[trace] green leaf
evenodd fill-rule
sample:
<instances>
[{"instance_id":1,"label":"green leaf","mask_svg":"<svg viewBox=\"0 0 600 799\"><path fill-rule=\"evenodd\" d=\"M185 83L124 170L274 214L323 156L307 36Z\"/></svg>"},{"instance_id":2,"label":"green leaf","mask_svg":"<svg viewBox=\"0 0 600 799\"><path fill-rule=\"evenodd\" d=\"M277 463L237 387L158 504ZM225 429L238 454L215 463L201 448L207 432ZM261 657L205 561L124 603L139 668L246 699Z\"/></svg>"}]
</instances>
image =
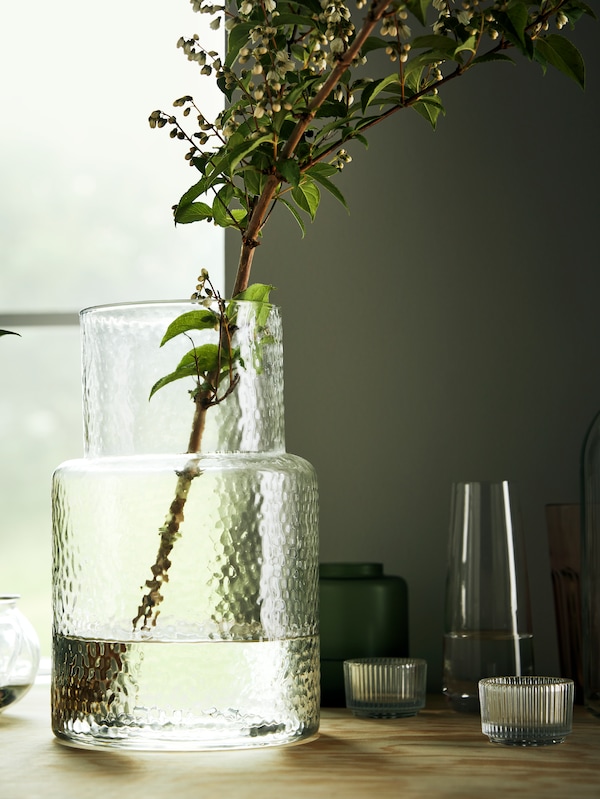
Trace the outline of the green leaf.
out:
<instances>
[{"instance_id":1,"label":"green leaf","mask_svg":"<svg viewBox=\"0 0 600 799\"><path fill-rule=\"evenodd\" d=\"M441 102L437 96L428 95L421 98L413 104L413 108L430 123L433 129L435 130L440 113L444 114L445 111Z\"/></svg>"},{"instance_id":2,"label":"green leaf","mask_svg":"<svg viewBox=\"0 0 600 799\"><path fill-rule=\"evenodd\" d=\"M314 181L305 176L298 187L292 188L292 197L299 207L310 215L312 221L314 220L320 201L320 192Z\"/></svg>"},{"instance_id":3,"label":"green leaf","mask_svg":"<svg viewBox=\"0 0 600 799\"><path fill-rule=\"evenodd\" d=\"M326 144L328 151L330 148L331 140L331 134L335 132L343 130L349 121L350 117L343 116L345 117L335 119L325 125L315 132L316 135L313 141L314 145ZM347 130L351 130L349 127Z\"/></svg>"},{"instance_id":4,"label":"green leaf","mask_svg":"<svg viewBox=\"0 0 600 799\"><path fill-rule=\"evenodd\" d=\"M0 330L0 336L9 335L15 335L20 336L20 334L13 331L4 330Z\"/></svg>"},{"instance_id":5,"label":"green leaf","mask_svg":"<svg viewBox=\"0 0 600 799\"><path fill-rule=\"evenodd\" d=\"M365 128L371 127L371 125L375 123L380 119L379 115L375 114L375 115L362 118L358 120L354 129L353 138L358 138L358 132Z\"/></svg>"},{"instance_id":6,"label":"green leaf","mask_svg":"<svg viewBox=\"0 0 600 799\"><path fill-rule=\"evenodd\" d=\"M535 57L544 67L546 63L553 66L576 82L581 88L585 88L585 64L579 51L568 39L556 34L551 34L535 41Z\"/></svg>"},{"instance_id":7,"label":"green leaf","mask_svg":"<svg viewBox=\"0 0 600 799\"><path fill-rule=\"evenodd\" d=\"M368 141L364 135L357 133L353 131L350 135L349 137L350 139L359 141L367 150L368 148Z\"/></svg>"},{"instance_id":8,"label":"green leaf","mask_svg":"<svg viewBox=\"0 0 600 799\"><path fill-rule=\"evenodd\" d=\"M386 48L389 44L389 42L378 37L372 36L366 39L361 49L361 55L365 55L374 50Z\"/></svg>"},{"instance_id":9,"label":"green leaf","mask_svg":"<svg viewBox=\"0 0 600 799\"><path fill-rule=\"evenodd\" d=\"M521 2L515 2L507 7L506 11L499 11L494 12L496 22L498 23L506 39L519 49L529 59L533 58L534 50L532 41L527 31L528 19L528 14L527 7Z\"/></svg>"},{"instance_id":10,"label":"green leaf","mask_svg":"<svg viewBox=\"0 0 600 799\"><path fill-rule=\"evenodd\" d=\"M272 134L268 133L249 140L244 140L238 145L232 148L229 146L223 149L221 158L214 162L214 173L210 173L212 178L215 172L218 176L224 172L231 173L243 159L249 155L254 151L263 143L272 140Z\"/></svg>"},{"instance_id":11,"label":"green leaf","mask_svg":"<svg viewBox=\"0 0 600 799\"><path fill-rule=\"evenodd\" d=\"M229 209L229 212L233 218L232 225L236 225L241 228L243 228L248 216L246 209L239 208Z\"/></svg>"},{"instance_id":12,"label":"green leaf","mask_svg":"<svg viewBox=\"0 0 600 799\"><path fill-rule=\"evenodd\" d=\"M595 12L588 4L583 2L580 0L572 0L572 2L566 2L562 8L568 18L570 23L573 23L580 19L583 15L588 15L595 19L597 18Z\"/></svg>"},{"instance_id":13,"label":"green leaf","mask_svg":"<svg viewBox=\"0 0 600 799\"><path fill-rule=\"evenodd\" d=\"M422 72L426 68L437 63L451 59L458 60L454 58L454 48L456 44L454 41L452 50L428 50L418 55L412 56L407 64L404 72L405 76L414 74L420 71Z\"/></svg>"},{"instance_id":14,"label":"green leaf","mask_svg":"<svg viewBox=\"0 0 600 799\"><path fill-rule=\"evenodd\" d=\"M412 43L412 48L417 49L430 49L442 52L450 53L453 52L456 46L456 42L454 38L448 36L432 34L433 35L426 35L415 38Z\"/></svg>"},{"instance_id":15,"label":"green leaf","mask_svg":"<svg viewBox=\"0 0 600 799\"><path fill-rule=\"evenodd\" d=\"M271 134L265 134L249 140L239 137L240 144L233 144L239 140L232 137L233 141L220 149L206 166L206 173L204 177L184 193L180 200L180 205L184 206L209 190L218 180L224 172L230 172L247 156L255 150L264 142L272 139Z\"/></svg>"},{"instance_id":16,"label":"green leaf","mask_svg":"<svg viewBox=\"0 0 600 799\"><path fill-rule=\"evenodd\" d=\"M334 183L325 176L321 170L320 170L313 167L307 170L307 174L309 175L329 192L348 210L348 205L343 195ZM316 167L325 166L330 166L328 165L315 165Z\"/></svg>"},{"instance_id":17,"label":"green leaf","mask_svg":"<svg viewBox=\"0 0 600 799\"><path fill-rule=\"evenodd\" d=\"M316 27L316 22L311 17L290 13L281 13L272 18L271 24L275 27L292 26L305 27L309 29L312 29Z\"/></svg>"},{"instance_id":18,"label":"green leaf","mask_svg":"<svg viewBox=\"0 0 600 799\"><path fill-rule=\"evenodd\" d=\"M244 290L236 295L233 299L238 300L243 300L264 303L269 303L270 299L270 293L275 287L268 284L256 283L250 285Z\"/></svg>"},{"instance_id":19,"label":"green leaf","mask_svg":"<svg viewBox=\"0 0 600 799\"><path fill-rule=\"evenodd\" d=\"M516 65L514 60L506 54L498 52L490 52L477 57L470 63L475 64L491 62L497 61L501 61L512 64L512 65Z\"/></svg>"},{"instance_id":20,"label":"green leaf","mask_svg":"<svg viewBox=\"0 0 600 799\"><path fill-rule=\"evenodd\" d=\"M521 2L513 2L508 5L506 13L513 26L514 32L522 46L525 50L526 42L526 36L525 31L528 24L529 18L527 6Z\"/></svg>"},{"instance_id":21,"label":"green leaf","mask_svg":"<svg viewBox=\"0 0 600 799\"><path fill-rule=\"evenodd\" d=\"M255 27L255 23L246 23L238 22L229 33L227 39L227 52L225 64L230 67L234 63L241 48L248 42L250 31Z\"/></svg>"},{"instance_id":22,"label":"green leaf","mask_svg":"<svg viewBox=\"0 0 600 799\"><path fill-rule=\"evenodd\" d=\"M379 93L391 84L397 84L399 80L398 74L394 73L377 81L371 83L362 91L361 99L362 111L365 111Z\"/></svg>"},{"instance_id":23,"label":"green leaf","mask_svg":"<svg viewBox=\"0 0 600 799\"><path fill-rule=\"evenodd\" d=\"M177 336L190 330L216 329L218 326L218 316L213 311L206 309L200 309L184 313L171 322L166 331L161 342L160 346L162 346L168 341Z\"/></svg>"},{"instance_id":24,"label":"green leaf","mask_svg":"<svg viewBox=\"0 0 600 799\"><path fill-rule=\"evenodd\" d=\"M454 56L458 55L460 52L467 51L475 53L477 50L477 36L469 36L465 41L455 48L454 52Z\"/></svg>"},{"instance_id":25,"label":"green leaf","mask_svg":"<svg viewBox=\"0 0 600 799\"><path fill-rule=\"evenodd\" d=\"M287 183L295 187L299 185L301 178L300 170L296 159L286 159L277 165L278 171Z\"/></svg>"},{"instance_id":26,"label":"green leaf","mask_svg":"<svg viewBox=\"0 0 600 799\"><path fill-rule=\"evenodd\" d=\"M223 186L217 193L213 201L212 210L215 224L221 227L226 228L236 223L229 210L229 204L233 196L233 186L228 183Z\"/></svg>"},{"instance_id":27,"label":"green leaf","mask_svg":"<svg viewBox=\"0 0 600 799\"><path fill-rule=\"evenodd\" d=\"M253 166L249 166L241 170L246 190L250 196L260 196L267 178L265 174Z\"/></svg>"},{"instance_id":28,"label":"green leaf","mask_svg":"<svg viewBox=\"0 0 600 799\"><path fill-rule=\"evenodd\" d=\"M213 213L209 205L203 202L193 202L184 206L178 205L175 211L175 222L181 224L186 224L199 221L212 219Z\"/></svg>"},{"instance_id":29,"label":"green leaf","mask_svg":"<svg viewBox=\"0 0 600 799\"><path fill-rule=\"evenodd\" d=\"M268 284L255 283L250 285L244 290L235 296L233 300L244 300L257 303L256 322L257 327L261 328L265 326L271 313L270 298L270 293L275 287ZM231 324L235 324L236 310L230 306L228 309L228 315Z\"/></svg>"},{"instance_id":30,"label":"green leaf","mask_svg":"<svg viewBox=\"0 0 600 799\"><path fill-rule=\"evenodd\" d=\"M153 386L150 393L150 400L157 391L170 383L183 378L192 377L198 379L219 368L219 347L215 344L205 344L190 351L182 358L175 371L165 376L156 382ZM223 361L224 352L221 352L221 361Z\"/></svg>"},{"instance_id":31,"label":"green leaf","mask_svg":"<svg viewBox=\"0 0 600 799\"><path fill-rule=\"evenodd\" d=\"M211 163L206 168L207 174L183 194L175 210L175 221L183 223L196 221L200 219L206 219L208 215L202 215L202 208L191 214L188 213L188 206L202 194L206 193L210 188L219 183L225 183L226 179L222 177L223 173L231 174L242 160L259 147L263 143L272 139L272 135L268 133L250 140L242 140L240 144L232 148L228 146L222 148ZM211 210L210 215L214 215L214 210ZM213 167L209 173L209 166ZM230 217L228 224L232 223Z\"/></svg>"},{"instance_id":32,"label":"green leaf","mask_svg":"<svg viewBox=\"0 0 600 799\"><path fill-rule=\"evenodd\" d=\"M294 4L293 2L294 7L298 6L299 7L306 8L310 13L318 15L322 13L322 9L319 0L295 0Z\"/></svg>"},{"instance_id":33,"label":"green leaf","mask_svg":"<svg viewBox=\"0 0 600 799\"><path fill-rule=\"evenodd\" d=\"M411 13L412 13L424 27L427 23L427 10L432 0L406 0L406 5Z\"/></svg>"},{"instance_id":34,"label":"green leaf","mask_svg":"<svg viewBox=\"0 0 600 799\"><path fill-rule=\"evenodd\" d=\"M204 177L188 189L182 196L177 207L176 216L179 212L179 210L190 204L200 196L206 192L210 186L209 179L208 177Z\"/></svg>"},{"instance_id":35,"label":"green leaf","mask_svg":"<svg viewBox=\"0 0 600 799\"><path fill-rule=\"evenodd\" d=\"M314 177L317 175L328 177L338 174L339 172L338 168L328 163L324 163L320 162L322 163L317 163L310 167L307 172Z\"/></svg>"},{"instance_id":36,"label":"green leaf","mask_svg":"<svg viewBox=\"0 0 600 799\"><path fill-rule=\"evenodd\" d=\"M306 233L306 228L304 222L302 218L294 206L288 201L280 196L279 200L290 212L295 219L299 226L301 230L303 239Z\"/></svg>"}]
</instances>

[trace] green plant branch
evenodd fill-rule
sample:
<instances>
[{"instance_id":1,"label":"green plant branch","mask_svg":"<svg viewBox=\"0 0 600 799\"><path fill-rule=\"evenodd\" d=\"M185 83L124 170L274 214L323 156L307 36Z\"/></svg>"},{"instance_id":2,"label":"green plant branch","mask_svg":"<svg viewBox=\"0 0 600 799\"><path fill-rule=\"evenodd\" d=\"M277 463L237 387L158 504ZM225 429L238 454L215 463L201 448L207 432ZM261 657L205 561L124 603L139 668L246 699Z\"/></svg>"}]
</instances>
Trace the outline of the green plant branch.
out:
<instances>
[{"instance_id":1,"label":"green plant branch","mask_svg":"<svg viewBox=\"0 0 600 799\"><path fill-rule=\"evenodd\" d=\"M409 10L424 27L430 0L372 0L358 32L350 22L350 12L342 0L330 0L317 11L311 0L296 4L281 0L282 14L262 0L245 0L232 14L225 3L225 16L229 18L230 41L224 69L215 54L195 50L197 37L180 43L190 60L199 62L205 75L216 69L220 88L231 103L212 124L208 124L188 95L174 105L194 104L200 124L199 142L207 142L206 130L220 142L215 151L203 153L172 117L153 111L150 126L176 125L174 137L186 140L192 147L186 158L203 176L185 193L175 208L175 221L185 223L202 219L239 229L242 238L239 263L232 294L235 298L247 289L259 237L279 199L292 211L304 232L304 225L294 206L284 197L289 191L297 207L314 217L319 200L318 181L344 202L342 195L328 180L337 167L323 162L337 150L339 169L343 164L340 147L405 108L415 107L434 124L443 107L434 95L446 84L463 75L477 63L500 57L501 51L516 47L531 60L554 66L583 85L583 62L575 46L557 34L545 35L551 18L555 16L559 30L572 18L594 14L583 0L560 0L554 4L507 0L501 4L466 0L459 10L453 3L435 4L439 14L431 35L413 43L425 51L409 62L410 45L401 43L411 34L404 22ZM134 623L155 624L162 596L161 587L168 580L169 556L179 531L189 487L199 472L197 459L192 458L178 478L175 495L162 529L158 554ZM235 389L230 329L221 325L227 314L221 303L217 366L202 373L197 361L198 388L194 394L195 410L187 453L199 453L208 410ZM383 48L401 60L396 74L370 81L349 82L351 70L369 50ZM229 389L220 396L218 391L223 351L228 355ZM480 56L478 52L485 35L499 40ZM214 196L212 207L196 200L211 189ZM255 67L234 72L232 65L245 63L253 57ZM220 9L207 3L194 9L213 14ZM361 97L361 109L350 109L355 93ZM381 37L371 36L378 22L382 22ZM441 67L456 62L447 74L442 74ZM260 75L264 83L255 86L253 75ZM230 202L239 202L243 209L230 209ZM379 113L370 117L379 96ZM321 43L329 49L327 55L320 55ZM213 58L213 67L206 65L207 57ZM334 93L334 101L325 105Z\"/></svg>"},{"instance_id":2,"label":"green plant branch","mask_svg":"<svg viewBox=\"0 0 600 799\"><path fill-rule=\"evenodd\" d=\"M361 29L345 52L341 56L320 90L309 103L306 111L299 119L281 151L280 160L286 160L292 156L316 113L337 85L342 75L358 55L366 40L393 0L379 0L379 2L373 2ZM252 212L246 229L243 235L239 263L233 290L233 296L247 289L255 250L259 243L258 237L282 177L275 172L268 177L264 188Z\"/></svg>"},{"instance_id":3,"label":"green plant branch","mask_svg":"<svg viewBox=\"0 0 600 799\"><path fill-rule=\"evenodd\" d=\"M158 607L164 598L162 591L163 586L169 579L168 572L171 565L170 555L176 541L180 534L179 530L184 518L184 509L193 479L202 473L196 461L189 461L184 470L178 474L174 498L171 504L163 526L159 529L160 541L155 561L151 568L152 577L145 581L145 585L148 590L143 596L135 616L132 621L134 631L139 622L143 621L141 630L150 630L149 625L155 626L160 612Z\"/></svg>"},{"instance_id":4,"label":"green plant branch","mask_svg":"<svg viewBox=\"0 0 600 799\"><path fill-rule=\"evenodd\" d=\"M232 338L232 328L224 302L210 281L208 273L202 272L194 298L216 303L218 310L218 339L216 361L212 368L206 369L200 361L199 352L186 329L180 330L192 343L192 359L195 365L196 388L192 393L195 407L187 450L187 454L194 455L177 475L175 494L163 525L159 530L160 540L155 560L150 570L152 575L145 583L146 591L132 621L133 629L142 621L141 629L146 631L156 624L160 611L158 607L164 599L162 588L169 578L169 570L171 565L170 554L180 534L180 527L184 519L184 511L192 481L201 474L198 458L209 408L221 403L234 391L239 381L239 376L234 371L234 352ZM225 370L229 381L224 391L218 393ZM186 373L180 376L190 376Z\"/></svg>"}]
</instances>

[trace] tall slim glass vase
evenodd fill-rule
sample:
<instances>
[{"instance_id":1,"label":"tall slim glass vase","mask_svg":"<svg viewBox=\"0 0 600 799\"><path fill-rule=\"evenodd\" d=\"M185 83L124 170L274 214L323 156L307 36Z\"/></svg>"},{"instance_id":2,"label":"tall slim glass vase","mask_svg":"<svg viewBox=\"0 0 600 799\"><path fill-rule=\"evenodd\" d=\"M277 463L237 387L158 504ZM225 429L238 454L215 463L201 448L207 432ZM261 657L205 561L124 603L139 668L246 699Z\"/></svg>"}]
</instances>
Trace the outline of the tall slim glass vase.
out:
<instances>
[{"instance_id":1,"label":"tall slim glass vase","mask_svg":"<svg viewBox=\"0 0 600 799\"><path fill-rule=\"evenodd\" d=\"M478 683L480 679L495 676L528 676L534 674L533 636L526 556L516 486L508 481L473 481L453 484L446 585L443 678L443 691L451 708L460 712L478 713L480 709Z\"/></svg>"}]
</instances>

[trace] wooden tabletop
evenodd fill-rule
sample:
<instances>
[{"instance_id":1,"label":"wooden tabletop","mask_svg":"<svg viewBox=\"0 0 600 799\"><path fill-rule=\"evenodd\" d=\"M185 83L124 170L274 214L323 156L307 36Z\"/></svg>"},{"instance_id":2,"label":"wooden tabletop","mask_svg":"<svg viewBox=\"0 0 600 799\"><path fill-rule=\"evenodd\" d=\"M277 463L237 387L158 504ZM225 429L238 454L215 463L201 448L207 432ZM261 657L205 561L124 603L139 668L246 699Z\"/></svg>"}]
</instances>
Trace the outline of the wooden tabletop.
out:
<instances>
[{"instance_id":1,"label":"wooden tabletop","mask_svg":"<svg viewBox=\"0 0 600 799\"><path fill-rule=\"evenodd\" d=\"M414 718L392 720L357 720L345 709L323 709L320 736L301 745L260 750L187 753L148 753L81 750L63 746L53 738L49 724L49 686L38 685L20 702L0 715L0 799L64 799L92 796L108 799L187 799L191 797L230 799L292 799L296 797L362 799L445 797L488 799L503 796L537 799L600 798L600 721L576 706L573 732L563 744L539 748L516 748L493 745L482 735L478 716L463 716L447 709L441 697L428 697L427 708Z\"/></svg>"}]
</instances>

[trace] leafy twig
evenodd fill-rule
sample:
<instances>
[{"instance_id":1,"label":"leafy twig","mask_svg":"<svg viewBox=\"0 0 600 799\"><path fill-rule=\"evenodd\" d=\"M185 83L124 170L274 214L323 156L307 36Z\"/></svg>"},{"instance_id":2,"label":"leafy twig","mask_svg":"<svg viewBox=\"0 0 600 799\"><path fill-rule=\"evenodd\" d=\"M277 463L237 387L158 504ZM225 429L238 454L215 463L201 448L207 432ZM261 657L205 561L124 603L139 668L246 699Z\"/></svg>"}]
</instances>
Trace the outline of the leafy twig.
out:
<instances>
[{"instance_id":1,"label":"leafy twig","mask_svg":"<svg viewBox=\"0 0 600 799\"><path fill-rule=\"evenodd\" d=\"M279 200L291 211L304 233L303 212L314 218L320 199L319 186L345 202L330 178L344 165L343 145L354 138L365 143L364 132L403 109L414 108L434 126L444 110L438 94L443 87L476 66L495 60L510 60L505 52L513 48L545 68L553 66L584 86L584 64L576 48L561 32L584 15L595 16L584 0L533 0L528 4L519 0L467 0L457 7L453 0L370 0L357 0L358 9L367 8L358 26L353 24L351 11L343 0L250 0L213 6L209 0L191 0L194 10L215 16L210 27L216 27L223 11L229 33L226 59L201 47L196 36L178 41L189 60L199 63L203 75L214 75L228 103L215 122L209 124L188 95L174 102L183 107L185 116L196 110L201 132L188 137L174 117L155 110L150 116L151 127L172 126L171 135L191 145L185 159L202 175L174 207L175 221L183 224L203 220L238 229L242 238L234 294L247 287L252 263L265 224ZM377 50L385 50L391 60L401 62L392 74L368 78L358 71ZM432 33L414 37L407 23L410 16L421 26L432 25ZM554 19L559 33L549 33L550 20ZM211 205L199 198L213 194Z\"/></svg>"},{"instance_id":2,"label":"leafy twig","mask_svg":"<svg viewBox=\"0 0 600 799\"><path fill-rule=\"evenodd\" d=\"M193 342L188 332L191 329L208 329L212 326L218 328L218 343L215 351L214 345L206 344L200 347L195 347L183 358L175 371L155 383L149 396L175 380L191 376L195 377L196 387L191 393L195 406L191 432L187 450L189 454L199 453L208 409L222 402L236 387L239 377L234 371L235 354L232 343L231 328L224 302L210 281L208 273L204 269L199 278L193 299L211 306L217 304L217 313L210 310L187 313L177 319L167 329L162 344L181 333ZM148 630L150 625L155 626L160 612L157 608L163 600L162 587L169 579L168 574L171 564L169 556L180 533L180 527L184 519L184 509L192 481L202 473L197 458L192 458L177 476L175 495L164 523L159 531L160 541L155 561L151 568L152 576L144 583L147 590L142 599L132 623L134 630L142 620L142 630ZM229 380L226 389L220 393L221 383L226 376Z\"/></svg>"},{"instance_id":3,"label":"leafy twig","mask_svg":"<svg viewBox=\"0 0 600 799\"><path fill-rule=\"evenodd\" d=\"M155 560L150 570L152 575L145 583L146 591L132 621L134 631L142 621L141 629L146 631L156 624L160 612L159 607L164 598L162 591L164 584L169 581L170 554L181 533L185 507L192 482L202 474L199 455L208 411L228 398L237 387L240 379L238 368L242 363L240 354L235 346L233 338L236 329L236 305L228 306L213 285L206 270L202 270L192 300L200 303L200 309L182 314L170 324L160 346L181 334L191 340L192 348L181 360L176 370L157 381L151 389L150 398L163 387L176 380L193 377L196 385L190 393L195 405L193 420L187 451L192 456L177 476L174 497L163 525L159 530L160 541ZM272 286L257 284L237 297L237 301L246 299L258 302L267 302ZM196 347L188 331L217 329L217 344L207 343Z\"/></svg>"}]
</instances>

